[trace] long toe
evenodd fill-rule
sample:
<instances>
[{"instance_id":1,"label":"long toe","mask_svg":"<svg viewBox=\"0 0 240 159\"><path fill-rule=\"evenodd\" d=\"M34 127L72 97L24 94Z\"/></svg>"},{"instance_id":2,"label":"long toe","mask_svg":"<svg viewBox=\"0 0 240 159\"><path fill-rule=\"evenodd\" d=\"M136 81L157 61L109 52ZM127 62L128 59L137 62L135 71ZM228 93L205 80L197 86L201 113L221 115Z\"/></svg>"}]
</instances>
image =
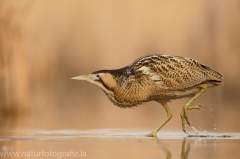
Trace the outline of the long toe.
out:
<instances>
[{"instance_id":1,"label":"long toe","mask_svg":"<svg viewBox=\"0 0 240 159\"><path fill-rule=\"evenodd\" d=\"M183 132L187 133L185 134L189 134L186 130L186 126L185 125L183 126L182 127Z\"/></svg>"},{"instance_id":2,"label":"long toe","mask_svg":"<svg viewBox=\"0 0 240 159\"><path fill-rule=\"evenodd\" d=\"M200 110L202 108L206 108L206 107L201 105L197 105L195 106L191 106L186 109L189 110L196 109Z\"/></svg>"},{"instance_id":3,"label":"long toe","mask_svg":"<svg viewBox=\"0 0 240 159\"><path fill-rule=\"evenodd\" d=\"M157 137L157 133L156 132L152 132L148 134L147 133L146 137Z\"/></svg>"},{"instance_id":4,"label":"long toe","mask_svg":"<svg viewBox=\"0 0 240 159\"><path fill-rule=\"evenodd\" d=\"M196 135L200 135L199 134L196 128L192 126L189 126L193 131Z\"/></svg>"}]
</instances>

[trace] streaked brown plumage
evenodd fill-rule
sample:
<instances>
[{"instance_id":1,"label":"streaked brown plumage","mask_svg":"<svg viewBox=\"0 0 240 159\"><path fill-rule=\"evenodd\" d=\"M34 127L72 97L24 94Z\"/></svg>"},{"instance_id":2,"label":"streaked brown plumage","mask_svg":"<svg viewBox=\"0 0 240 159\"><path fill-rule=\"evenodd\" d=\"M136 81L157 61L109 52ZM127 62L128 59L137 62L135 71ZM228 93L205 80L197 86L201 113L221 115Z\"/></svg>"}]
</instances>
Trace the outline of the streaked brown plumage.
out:
<instances>
[{"instance_id":1,"label":"streaked brown plumage","mask_svg":"<svg viewBox=\"0 0 240 159\"><path fill-rule=\"evenodd\" d=\"M154 100L162 104L168 113L167 118L164 123L147 136L156 136L159 129L171 119L172 115L167 105L170 100L194 96L183 108L181 115L183 131L186 132L185 123L191 127L197 133L196 129L192 127L189 121L187 110L196 109L200 109L200 106L189 106L193 101L207 90L205 89L222 84L223 79L221 74L215 70L192 59L178 56L165 55L159 54L151 54L139 58L130 65L120 69L110 70L102 70L91 73L93 74L74 77L73 79L88 81L100 87L114 104L119 107L125 108L137 106L143 102L146 102Z\"/></svg>"}]
</instances>

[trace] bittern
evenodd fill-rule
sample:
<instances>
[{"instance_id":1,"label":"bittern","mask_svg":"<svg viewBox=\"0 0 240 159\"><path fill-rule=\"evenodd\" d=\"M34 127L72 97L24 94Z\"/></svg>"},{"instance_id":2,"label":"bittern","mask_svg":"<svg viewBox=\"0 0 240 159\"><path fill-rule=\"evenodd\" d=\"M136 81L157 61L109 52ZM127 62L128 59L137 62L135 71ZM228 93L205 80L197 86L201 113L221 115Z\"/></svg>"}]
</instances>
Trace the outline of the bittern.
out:
<instances>
[{"instance_id":1,"label":"bittern","mask_svg":"<svg viewBox=\"0 0 240 159\"><path fill-rule=\"evenodd\" d=\"M119 69L107 70L100 70L87 75L83 75L71 78L77 80L85 80L96 85L102 89L109 99L115 105L122 108L129 108L134 107L144 102L155 101L161 104L165 109L167 113L167 117L162 124L146 136L152 137L156 137L159 130L173 117L167 103L172 100L187 97L193 97L183 107L180 115L182 122L182 129L186 134L186 127L189 126L197 134L197 130L191 125L188 114L188 110L195 109L200 109L201 105L191 106L191 104L209 88L222 84L223 78L221 74L215 70L193 59L183 57L160 54L151 54L139 58L128 66Z\"/></svg>"}]
</instances>

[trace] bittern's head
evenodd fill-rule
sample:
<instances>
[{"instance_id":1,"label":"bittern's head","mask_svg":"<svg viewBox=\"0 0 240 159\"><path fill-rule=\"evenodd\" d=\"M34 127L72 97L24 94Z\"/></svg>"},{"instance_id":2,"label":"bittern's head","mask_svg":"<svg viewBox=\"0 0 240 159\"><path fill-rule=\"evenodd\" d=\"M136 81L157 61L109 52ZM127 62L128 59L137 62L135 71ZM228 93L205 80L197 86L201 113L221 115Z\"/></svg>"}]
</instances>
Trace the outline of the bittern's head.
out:
<instances>
[{"instance_id":1,"label":"bittern's head","mask_svg":"<svg viewBox=\"0 0 240 159\"><path fill-rule=\"evenodd\" d=\"M106 70L100 70L102 71L97 71L92 73L88 75L83 75L71 78L71 79L80 80L84 80L94 84L98 86L104 91L107 93L113 93L114 90L117 84L116 79L112 73L110 71Z\"/></svg>"}]
</instances>

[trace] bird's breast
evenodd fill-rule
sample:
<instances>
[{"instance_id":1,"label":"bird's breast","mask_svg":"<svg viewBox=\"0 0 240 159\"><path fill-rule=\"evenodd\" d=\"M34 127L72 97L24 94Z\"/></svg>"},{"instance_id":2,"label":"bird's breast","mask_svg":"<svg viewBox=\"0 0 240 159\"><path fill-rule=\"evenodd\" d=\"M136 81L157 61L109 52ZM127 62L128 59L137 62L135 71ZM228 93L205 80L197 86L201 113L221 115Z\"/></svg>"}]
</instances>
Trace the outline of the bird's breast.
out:
<instances>
[{"instance_id":1,"label":"bird's breast","mask_svg":"<svg viewBox=\"0 0 240 159\"><path fill-rule=\"evenodd\" d=\"M122 107L132 107L142 103L143 102L149 101L151 99L149 98L151 95L151 90L145 87L146 85L135 82L136 83L131 83L127 85L118 87L114 90L114 94L112 95L108 95L108 98L116 105Z\"/></svg>"}]
</instances>

